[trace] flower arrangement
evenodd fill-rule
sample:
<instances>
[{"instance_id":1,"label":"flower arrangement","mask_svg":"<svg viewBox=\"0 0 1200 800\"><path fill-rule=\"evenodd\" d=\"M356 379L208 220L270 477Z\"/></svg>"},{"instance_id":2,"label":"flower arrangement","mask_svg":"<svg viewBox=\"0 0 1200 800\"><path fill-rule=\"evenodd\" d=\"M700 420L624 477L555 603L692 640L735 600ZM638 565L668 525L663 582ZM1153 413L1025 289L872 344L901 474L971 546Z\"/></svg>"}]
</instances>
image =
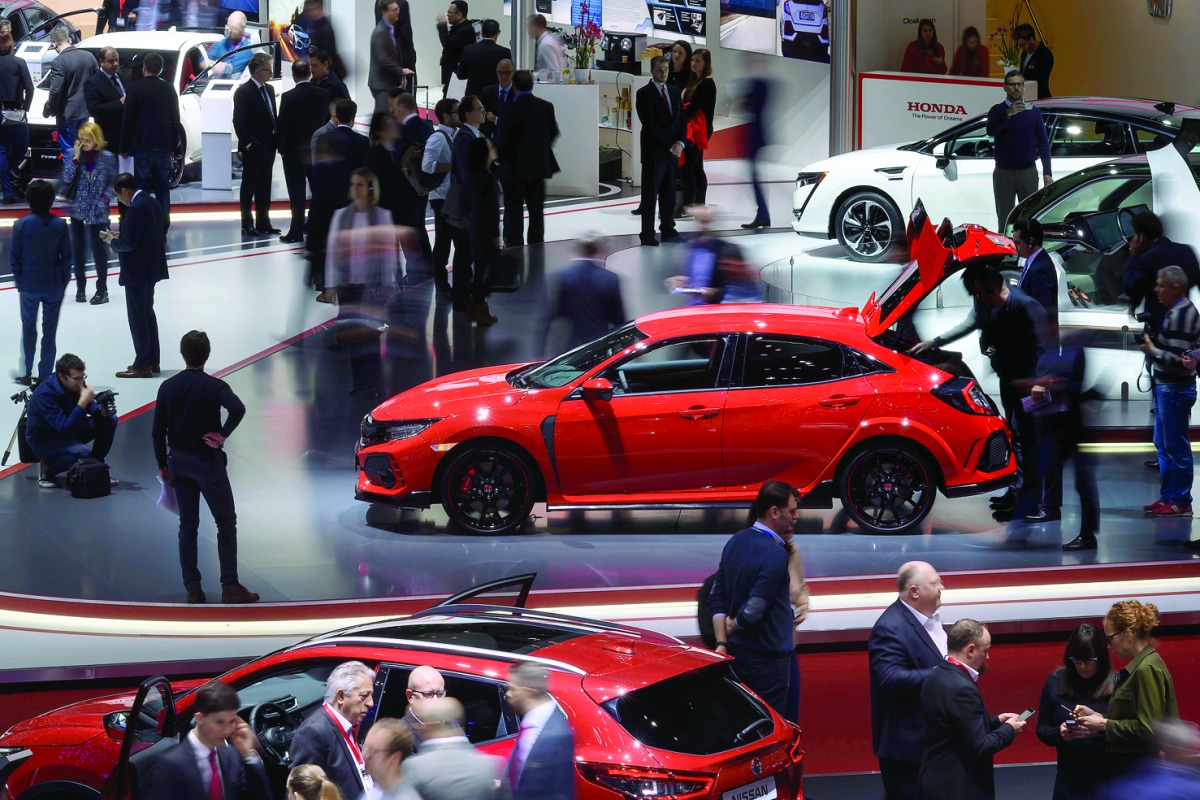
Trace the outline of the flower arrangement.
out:
<instances>
[{"instance_id":1,"label":"flower arrangement","mask_svg":"<svg viewBox=\"0 0 1200 800\"><path fill-rule=\"evenodd\" d=\"M589 4L585 2L579 7L579 24L575 25L571 34L565 37L565 47L573 53L574 68L579 69L587 69L591 67L593 58L603 34L602 30L595 20L596 15L592 15Z\"/></svg>"},{"instance_id":2,"label":"flower arrangement","mask_svg":"<svg viewBox=\"0 0 1200 800\"><path fill-rule=\"evenodd\" d=\"M1000 54L1000 63L1006 67L1015 66L1020 63L1021 49L1013 37L1013 32L1020 23L1021 7L1019 3L1014 9L1008 27L997 27L988 37L988 48Z\"/></svg>"}]
</instances>

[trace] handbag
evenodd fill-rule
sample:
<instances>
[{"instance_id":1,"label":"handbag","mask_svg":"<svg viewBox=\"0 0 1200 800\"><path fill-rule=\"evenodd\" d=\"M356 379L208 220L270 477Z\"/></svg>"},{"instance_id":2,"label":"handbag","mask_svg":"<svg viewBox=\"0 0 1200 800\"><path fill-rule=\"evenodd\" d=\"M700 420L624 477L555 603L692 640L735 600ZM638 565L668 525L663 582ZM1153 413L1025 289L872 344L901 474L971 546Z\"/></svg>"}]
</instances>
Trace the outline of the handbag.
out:
<instances>
[{"instance_id":1,"label":"handbag","mask_svg":"<svg viewBox=\"0 0 1200 800\"><path fill-rule=\"evenodd\" d=\"M84 170L83 165L77 165L75 173L70 181L61 184L57 194L70 202L74 202L77 196L81 177Z\"/></svg>"},{"instance_id":2,"label":"handbag","mask_svg":"<svg viewBox=\"0 0 1200 800\"><path fill-rule=\"evenodd\" d=\"M21 109L11 109L5 108L0 113L0 124L8 125L23 124L27 123L27 114L25 110Z\"/></svg>"},{"instance_id":3,"label":"handbag","mask_svg":"<svg viewBox=\"0 0 1200 800\"><path fill-rule=\"evenodd\" d=\"M493 255L486 265L484 286L487 293L496 292L505 293L518 291L522 284L522 272L520 259L514 254L507 252L500 252Z\"/></svg>"},{"instance_id":4,"label":"handbag","mask_svg":"<svg viewBox=\"0 0 1200 800\"><path fill-rule=\"evenodd\" d=\"M81 458L67 471L67 486L73 498L91 499L111 495L110 473L109 466L104 462L94 458Z\"/></svg>"}]
</instances>

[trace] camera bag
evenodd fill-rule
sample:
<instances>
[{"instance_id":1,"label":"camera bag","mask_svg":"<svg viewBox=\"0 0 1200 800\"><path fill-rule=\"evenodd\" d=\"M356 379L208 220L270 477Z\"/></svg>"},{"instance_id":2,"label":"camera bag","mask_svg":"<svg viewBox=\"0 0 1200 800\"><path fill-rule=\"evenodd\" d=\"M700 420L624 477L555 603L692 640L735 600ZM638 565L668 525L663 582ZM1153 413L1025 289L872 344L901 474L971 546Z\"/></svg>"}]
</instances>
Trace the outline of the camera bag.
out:
<instances>
[{"instance_id":1,"label":"camera bag","mask_svg":"<svg viewBox=\"0 0 1200 800\"><path fill-rule=\"evenodd\" d=\"M22 416L18 423L18 456L21 463L37 463L39 459L26 439L27 421L25 416Z\"/></svg>"},{"instance_id":2,"label":"camera bag","mask_svg":"<svg viewBox=\"0 0 1200 800\"><path fill-rule=\"evenodd\" d=\"M111 492L109 467L105 462L92 458L81 458L67 471L67 487L71 493L72 497L86 499L108 496Z\"/></svg>"}]
</instances>

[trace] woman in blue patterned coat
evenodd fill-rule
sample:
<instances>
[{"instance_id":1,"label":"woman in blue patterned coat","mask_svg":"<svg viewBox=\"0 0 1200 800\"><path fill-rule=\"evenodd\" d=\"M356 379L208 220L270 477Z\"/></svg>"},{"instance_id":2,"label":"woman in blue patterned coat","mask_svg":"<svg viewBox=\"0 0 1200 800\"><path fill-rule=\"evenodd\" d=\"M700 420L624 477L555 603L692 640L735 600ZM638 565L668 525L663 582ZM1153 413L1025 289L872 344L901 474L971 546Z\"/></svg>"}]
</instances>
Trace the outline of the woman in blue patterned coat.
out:
<instances>
[{"instance_id":1,"label":"woman in blue patterned coat","mask_svg":"<svg viewBox=\"0 0 1200 800\"><path fill-rule=\"evenodd\" d=\"M109 228L110 201L115 195L112 185L118 171L116 155L104 149L106 143L100 126L90 120L79 127L75 141L73 158L64 165L63 182L65 186L78 176L78 187L69 208L77 290L76 302L86 302L86 265L85 236L89 239L96 270L96 291L91 301L94 306L109 302L107 289L108 254L107 247L100 237L100 232Z\"/></svg>"}]
</instances>

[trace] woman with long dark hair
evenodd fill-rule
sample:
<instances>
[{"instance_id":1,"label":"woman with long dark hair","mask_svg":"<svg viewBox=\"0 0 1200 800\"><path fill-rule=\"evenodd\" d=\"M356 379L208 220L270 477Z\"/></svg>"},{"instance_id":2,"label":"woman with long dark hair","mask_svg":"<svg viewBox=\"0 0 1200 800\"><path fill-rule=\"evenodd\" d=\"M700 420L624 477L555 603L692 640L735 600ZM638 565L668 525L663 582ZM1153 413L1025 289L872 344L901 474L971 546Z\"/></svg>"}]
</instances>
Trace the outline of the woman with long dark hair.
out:
<instances>
[{"instance_id":1,"label":"woman with long dark hair","mask_svg":"<svg viewBox=\"0 0 1200 800\"><path fill-rule=\"evenodd\" d=\"M667 54L670 59L670 66L671 70L667 80L668 84L676 86L682 92L692 80L693 73L691 68L693 52L691 44L684 40L678 40L672 44Z\"/></svg>"},{"instance_id":2,"label":"woman with long dark hair","mask_svg":"<svg viewBox=\"0 0 1200 800\"><path fill-rule=\"evenodd\" d=\"M470 142L467 152L466 170L469 182L468 194L471 211L469 231L472 255L474 260L472 293L472 302L468 310L471 319L481 325L495 324L497 318L492 316L485 300L486 292L484 286L489 269L500 250L500 194L499 185L492 168L497 154L491 141L485 137L479 137Z\"/></svg>"},{"instance_id":3,"label":"woman with long dark hair","mask_svg":"<svg viewBox=\"0 0 1200 800\"><path fill-rule=\"evenodd\" d=\"M0 106L3 112L0 128L0 202L7 205L16 202L15 191L10 175L10 168L21 163L29 146L29 130L26 114L33 100L34 88L26 61L14 55L14 43L11 34L0 34Z\"/></svg>"},{"instance_id":4,"label":"woman with long dark hair","mask_svg":"<svg viewBox=\"0 0 1200 800\"><path fill-rule=\"evenodd\" d=\"M987 78L990 74L989 53L988 48L982 44L978 30L973 26L968 26L963 32L961 45L956 52L949 73L957 76Z\"/></svg>"},{"instance_id":5,"label":"woman with long dark hair","mask_svg":"<svg viewBox=\"0 0 1200 800\"><path fill-rule=\"evenodd\" d=\"M706 204L707 180L703 165L704 153L709 148L709 140L713 133L713 122L715 115L716 89L709 50L701 48L694 51L691 60L692 79L682 93L684 119L686 124L685 148L682 157L682 208Z\"/></svg>"},{"instance_id":6,"label":"woman with long dark hair","mask_svg":"<svg viewBox=\"0 0 1200 800\"><path fill-rule=\"evenodd\" d=\"M928 74L946 74L945 49L938 41L935 24L932 19L920 19L918 26L918 34L915 40L909 43L905 52L901 68L901 72Z\"/></svg>"},{"instance_id":7,"label":"woman with long dark hair","mask_svg":"<svg viewBox=\"0 0 1200 800\"><path fill-rule=\"evenodd\" d=\"M1085 623L1075 628L1066 644L1062 664L1049 675L1043 687L1038 715L1037 734L1039 740L1057 750L1057 773L1052 800L1085 800L1094 797L1098 788L1106 779L1104 743L1096 738L1069 738L1077 724L1072 711L1079 705L1085 705L1104 714L1114 690L1115 677L1103 633L1096 626Z\"/></svg>"}]
</instances>

